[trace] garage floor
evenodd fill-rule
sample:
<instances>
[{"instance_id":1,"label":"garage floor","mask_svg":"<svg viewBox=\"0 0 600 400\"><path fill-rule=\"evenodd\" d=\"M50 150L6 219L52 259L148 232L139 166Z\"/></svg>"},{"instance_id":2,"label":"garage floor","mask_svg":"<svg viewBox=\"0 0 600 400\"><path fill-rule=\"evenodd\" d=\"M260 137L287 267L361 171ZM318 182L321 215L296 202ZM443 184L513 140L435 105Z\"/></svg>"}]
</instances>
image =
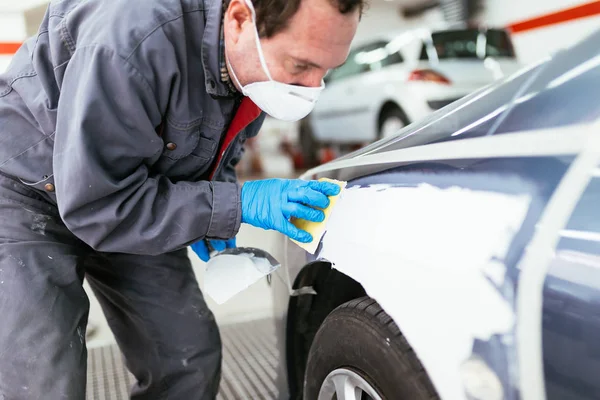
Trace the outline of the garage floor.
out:
<instances>
[{"instance_id":1,"label":"garage floor","mask_svg":"<svg viewBox=\"0 0 600 400\"><path fill-rule=\"evenodd\" d=\"M275 399L279 396L276 382L276 373L278 354L275 343L274 325L271 319L222 326L221 331L223 342L223 363L221 387L217 400ZM124 366L121 354L117 346L113 344L90 349L88 356L88 377L87 400L129 400L129 391L135 381L133 377Z\"/></svg>"}]
</instances>

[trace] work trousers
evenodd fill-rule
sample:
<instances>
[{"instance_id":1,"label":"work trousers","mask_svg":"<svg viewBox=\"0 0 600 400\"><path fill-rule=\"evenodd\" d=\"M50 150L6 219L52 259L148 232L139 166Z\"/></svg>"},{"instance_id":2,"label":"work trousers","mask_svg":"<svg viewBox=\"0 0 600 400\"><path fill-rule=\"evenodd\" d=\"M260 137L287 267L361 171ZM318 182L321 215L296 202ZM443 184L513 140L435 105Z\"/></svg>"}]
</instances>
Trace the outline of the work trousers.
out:
<instances>
[{"instance_id":1,"label":"work trousers","mask_svg":"<svg viewBox=\"0 0 600 400\"><path fill-rule=\"evenodd\" d=\"M72 234L62 222L56 207L36 192L15 179L0 175L0 400L85 400L87 357L85 338L89 301L81 283L86 278L100 303L108 322L125 357L127 366L137 380L130 397L137 400L174 400L215 399L218 390L221 367L221 339L214 317L204 301L185 249L160 256L145 256L126 254L110 254L96 252Z\"/></svg>"}]
</instances>

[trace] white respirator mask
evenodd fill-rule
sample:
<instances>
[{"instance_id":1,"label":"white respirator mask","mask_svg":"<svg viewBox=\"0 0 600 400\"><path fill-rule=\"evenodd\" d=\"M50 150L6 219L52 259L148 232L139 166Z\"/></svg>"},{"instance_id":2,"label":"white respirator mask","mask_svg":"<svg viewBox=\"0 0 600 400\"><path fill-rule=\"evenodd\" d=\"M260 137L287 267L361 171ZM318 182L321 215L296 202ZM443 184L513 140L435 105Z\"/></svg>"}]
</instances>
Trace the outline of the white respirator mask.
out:
<instances>
[{"instance_id":1,"label":"white respirator mask","mask_svg":"<svg viewBox=\"0 0 600 400\"><path fill-rule=\"evenodd\" d=\"M251 0L244 0L251 11L254 24L255 24L255 35L257 48L262 68L269 80L261 82L257 82L242 86L237 77L234 70L226 57L228 66L235 82L245 96L249 97L259 108L274 118L285 121L297 121L307 116L313 109L325 85L322 80L320 87L306 87L295 85L286 84L273 80L267 66L260 42L259 35L256 26L256 14Z\"/></svg>"}]
</instances>

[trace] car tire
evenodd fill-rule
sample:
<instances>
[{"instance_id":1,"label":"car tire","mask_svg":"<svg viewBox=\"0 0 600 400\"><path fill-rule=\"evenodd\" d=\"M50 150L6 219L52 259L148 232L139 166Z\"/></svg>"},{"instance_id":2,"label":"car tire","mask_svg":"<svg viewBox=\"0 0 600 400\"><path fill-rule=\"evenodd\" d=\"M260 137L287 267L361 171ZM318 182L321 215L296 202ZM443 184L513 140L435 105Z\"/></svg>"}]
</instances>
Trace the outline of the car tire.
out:
<instances>
[{"instance_id":1,"label":"car tire","mask_svg":"<svg viewBox=\"0 0 600 400\"><path fill-rule=\"evenodd\" d=\"M316 262L305 267L298 275L294 282L293 289L310 286L318 293L314 295L308 295L294 296L290 298L287 322L287 329L286 352L290 400L301 400L303 396L303 391L306 367L311 346L319 329L329 314L339 306L353 300L367 295L361 285L351 278L332 268L330 263Z\"/></svg>"},{"instance_id":2,"label":"car tire","mask_svg":"<svg viewBox=\"0 0 600 400\"><path fill-rule=\"evenodd\" d=\"M375 391L378 396L365 396L357 395L356 400L363 398L406 400L428 400L439 399L424 369L410 346L396 325L374 299L363 297L346 303L337 308L326 318L316 335L309 353L304 385L304 400L331 400L335 398L331 392L331 378L340 370L343 378L348 375L348 382L365 382L370 387L364 388L357 384L353 387L360 387L366 395L370 391Z\"/></svg>"},{"instance_id":3,"label":"car tire","mask_svg":"<svg viewBox=\"0 0 600 400\"><path fill-rule=\"evenodd\" d=\"M311 168L319 164L319 153L321 148L321 144L315 138L310 125L309 118L305 118L300 122L299 131L299 139L301 152L303 160L303 164L305 168Z\"/></svg>"},{"instance_id":4,"label":"car tire","mask_svg":"<svg viewBox=\"0 0 600 400\"><path fill-rule=\"evenodd\" d=\"M408 119L404 113L400 108L394 106L392 106L384 109L382 112L379 119L378 132L378 139L386 138L396 133L401 129L409 124Z\"/></svg>"}]
</instances>

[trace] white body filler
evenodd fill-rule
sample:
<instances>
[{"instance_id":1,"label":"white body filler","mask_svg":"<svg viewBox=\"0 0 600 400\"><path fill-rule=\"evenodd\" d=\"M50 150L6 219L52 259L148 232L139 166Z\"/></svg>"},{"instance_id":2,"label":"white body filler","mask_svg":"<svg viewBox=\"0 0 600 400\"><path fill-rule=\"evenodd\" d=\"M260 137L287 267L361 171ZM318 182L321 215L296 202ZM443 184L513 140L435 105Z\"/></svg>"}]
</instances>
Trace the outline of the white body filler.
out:
<instances>
[{"instance_id":1,"label":"white body filler","mask_svg":"<svg viewBox=\"0 0 600 400\"><path fill-rule=\"evenodd\" d=\"M530 204L530 197L526 195L511 195L458 188L441 189L427 185L415 187L391 187L386 184L346 189L332 213L318 258L332 262L335 268L361 283L368 294L375 298L394 320L400 322L402 331L427 370L441 398L448 399L466 399L461 382L461 365L472 353L474 339L488 340L494 334L509 333L514 327L516 317L511 306L491 282L502 283L506 267L502 261L515 234L522 225ZM396 227L392 231L385 227Z\"/></svg>"}]
</instances>

